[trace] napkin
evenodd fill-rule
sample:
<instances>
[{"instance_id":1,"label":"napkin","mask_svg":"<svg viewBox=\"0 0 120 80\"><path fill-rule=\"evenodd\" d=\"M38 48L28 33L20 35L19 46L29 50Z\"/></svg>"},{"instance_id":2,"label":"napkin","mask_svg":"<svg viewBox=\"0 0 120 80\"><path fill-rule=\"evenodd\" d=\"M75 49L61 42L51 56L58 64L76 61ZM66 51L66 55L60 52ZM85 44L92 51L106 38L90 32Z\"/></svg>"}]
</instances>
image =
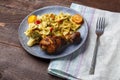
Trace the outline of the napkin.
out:
<instances>
[{"instance_id":1,"label":"napkin","mask_svg":"<svg viewBox=\"0 0 120 80\"><path fill-rule=\"evenodd\" d=\"M72 3L70 8L71 8L77 11L84 17L88 24L89 30L88 38L87 39L85 43L82 47L72 54L58 59L51 60L50 64L48 68L48 73L63 78L71 80L120 80L120 13L112 12L89 7L86 6L73 3ZM94 75L90 75L89 72L91 65L93 54L95 46L95 41L97 36L96 36L95 32L96 26L96 22L99 17L105 17L106 24L104 33L100 38L100 44L98 48L97 61Z\"/></svg>"}]
</instances>

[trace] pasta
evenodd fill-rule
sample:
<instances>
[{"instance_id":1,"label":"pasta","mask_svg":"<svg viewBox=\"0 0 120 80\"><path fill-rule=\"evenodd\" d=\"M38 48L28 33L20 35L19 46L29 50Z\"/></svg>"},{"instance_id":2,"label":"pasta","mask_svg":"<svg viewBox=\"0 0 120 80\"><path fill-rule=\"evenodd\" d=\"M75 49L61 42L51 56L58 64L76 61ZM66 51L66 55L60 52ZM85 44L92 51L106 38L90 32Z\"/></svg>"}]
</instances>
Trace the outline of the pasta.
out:
<instances>
[{"instance_id":1,"label":"pasta","mask_svg":"<svg viewBox=\"0 0 120 80\"><path fill-rule=\"evenodd\" d=\"M77 31L78 27L79 29L81 24L79 22L79 24L74 22L72 19L72 15L69 15L71 14L60 12L62 13L56 14L51 13L42 15L37 15L35 18L33 16L32 19L34 18L34 21L33 19L32 21L29 17L28 25L29 25L27 30L25 31L25 35L29 37L29 39L27 43L28 46L33 46L35 44L39 43L39 41L47 36L51 35L60 36L64 36L64 37L68 34L72 34L72 33ZM36 15L31 15L34 16Z\"/></svg>"}]
</instances>

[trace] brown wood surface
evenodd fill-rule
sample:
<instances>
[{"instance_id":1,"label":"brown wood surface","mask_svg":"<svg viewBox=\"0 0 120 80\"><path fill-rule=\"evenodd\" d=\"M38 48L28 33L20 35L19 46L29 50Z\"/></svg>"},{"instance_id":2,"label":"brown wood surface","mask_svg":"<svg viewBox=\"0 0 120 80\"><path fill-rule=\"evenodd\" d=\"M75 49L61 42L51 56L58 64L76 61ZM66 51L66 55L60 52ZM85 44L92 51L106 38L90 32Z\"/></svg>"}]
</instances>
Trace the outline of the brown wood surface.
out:
<instances>
[{"instance_id":1,"label":"brown wood surface","mask_svg":"<svg viewBox=\"0 0 120 80\"><path fill-rule=\"evenodd\" d=\"M21 46L18 39L18 28L20 23L23 19L26 16L31 12L37 9L45 6L56 5L66 6L69 7L72 2L78 3L84 5L93 7L107 10L116 12L120 12L120 0L0 0L0 80L61 80L61 79L50 75L47 73L47 69L49 64L49 60L41 59L28 54Z\"/></svg>"}]
</instances>

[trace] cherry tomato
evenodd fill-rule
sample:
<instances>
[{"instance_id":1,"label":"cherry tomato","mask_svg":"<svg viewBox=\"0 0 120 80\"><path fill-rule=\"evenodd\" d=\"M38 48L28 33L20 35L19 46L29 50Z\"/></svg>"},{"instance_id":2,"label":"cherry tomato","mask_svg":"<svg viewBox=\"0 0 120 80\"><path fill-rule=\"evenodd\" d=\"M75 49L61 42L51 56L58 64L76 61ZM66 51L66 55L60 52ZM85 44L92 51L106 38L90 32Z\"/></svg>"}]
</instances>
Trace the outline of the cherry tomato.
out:
<instances>
[{"instance_id":1,"label":"cherry tomato","mask_svg":"<svg viewBox=\"0 0 120 80\"><path fill-rule=\"evenodd\" d=\"M50 29L50 32L52 32L53 28L52 26Z\"/></svg>"},{"instance_id":2,"label":"cherry tomato","mask_svg":"<svg viewBox=\"0 0 120 80\"><path fill-rule=\"evenodd\" d=\"M42 22L40 20L36 20L35 23L36 24L40 24Z\"/></svg>"},{"instance_id":3,"label":"cherry tomato","mask_svg":"<svg viewBox=\"0 0 120 80\"><path fill-rule=\"evenodd\" d=\"M37 17L36 15L32 15L28 17L28 23L32 23L36 21Z\"/></svg>"}]
</instances>

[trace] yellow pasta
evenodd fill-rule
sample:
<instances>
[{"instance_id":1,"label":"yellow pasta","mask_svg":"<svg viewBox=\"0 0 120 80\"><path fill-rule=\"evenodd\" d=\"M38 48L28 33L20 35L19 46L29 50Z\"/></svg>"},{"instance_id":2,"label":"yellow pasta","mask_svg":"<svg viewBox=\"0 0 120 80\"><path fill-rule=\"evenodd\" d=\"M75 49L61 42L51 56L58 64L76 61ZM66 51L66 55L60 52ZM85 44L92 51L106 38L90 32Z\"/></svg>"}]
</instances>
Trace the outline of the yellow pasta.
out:
<instances>
[{"instance_id":1,"label":"yellow pasta","mask_svg":"<svg viewBox=\"0 0 120 80\"><path fill-rule=\"evenodd\" d=\"M48 13L50 14L37 15L36 18L37 16L36 22L33 22L29 23L28 29L25 31L25 35L29 37L29 40L27 44L29 46L33 46L35 44L39 43L40 39L45 38L45 37L50 35L61 36L66 36L67 34L71 34L76 31L77 31L78 27L79 29L81 24L78 24L71 20L73 19L71 19L72 17L73 16L67 13L62 13L62 12L58 14Z\"/></svg>"}]
</instances>

